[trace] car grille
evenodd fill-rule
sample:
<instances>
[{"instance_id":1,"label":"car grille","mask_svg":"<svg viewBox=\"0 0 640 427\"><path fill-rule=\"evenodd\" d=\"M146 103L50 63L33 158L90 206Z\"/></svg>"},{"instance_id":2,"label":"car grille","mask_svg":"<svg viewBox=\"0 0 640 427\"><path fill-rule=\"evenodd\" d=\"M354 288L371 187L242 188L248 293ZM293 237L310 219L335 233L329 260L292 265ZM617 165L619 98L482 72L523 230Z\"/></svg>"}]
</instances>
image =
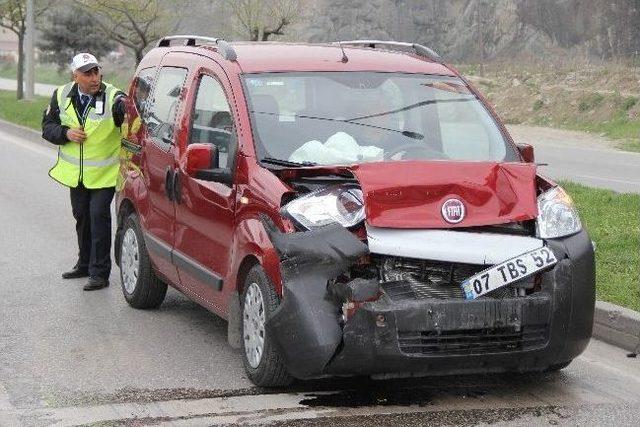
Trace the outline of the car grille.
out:
<instances>
[{"instance_id":1,"label":"car grille","mask_svg":"<svg viewBox=\"0 0 640 427\"><path fill-rule=\"evenodd\" d=\"M382 287L385 293L394 301L433 299L464 299L464 293L459 284L469 277L489 267L483 265L461 264L396 257L386 257L379 260L379 265L382 278ZM512 298L518 296L517 289L513 286L507 286L487 294L486 298Z\"/></svg>"},{"instance_id":2,"label":"car grille","mask_svg":"<svg viewBox=\"0 0 640 427\"><path fill-rule=\"evenodd\" d=\"M461 355L495 353L534 349L544 346L548 340L547 327L543 326L524 327L518 331L513 328L501 328L446 331L414 331L398 332L398 339L400 350L404 353L410 355Z\"/></svg>"}]
</instances>

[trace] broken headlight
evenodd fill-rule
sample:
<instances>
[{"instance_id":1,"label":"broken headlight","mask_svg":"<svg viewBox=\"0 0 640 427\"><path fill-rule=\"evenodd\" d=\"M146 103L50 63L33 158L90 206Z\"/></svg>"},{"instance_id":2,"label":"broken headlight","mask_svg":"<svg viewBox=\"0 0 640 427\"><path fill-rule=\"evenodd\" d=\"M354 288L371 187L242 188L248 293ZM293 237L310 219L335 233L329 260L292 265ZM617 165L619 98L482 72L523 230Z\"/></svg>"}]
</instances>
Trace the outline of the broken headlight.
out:
<instances>
[{"instance_id":1,"label":"broken headlight","mask_svg":"<svg viewBox=\"0 0 640 427\"><path fill-rule=\"evenodd\" d=\"M290 202L283 207L283 212L292 218L305 228L310 229L334 223L338 223L345 227L355 226L363 220L365 216L362 190L355 186L340 185L323 188L304 195Z\"/></svg>"},{"instance_id":2,"label":"broken headlight","mask_svg":"<svg viewBox=\"0 0 640 427\"><path fill-rule=\"evenodd\" d=\"M536 222L537 234L539 238L555 238L562 237L579 232L582 228L579 216L571 198L560 186L551 189L538 196L538 205L539 215Z\"/></svg>"}]
</instances>

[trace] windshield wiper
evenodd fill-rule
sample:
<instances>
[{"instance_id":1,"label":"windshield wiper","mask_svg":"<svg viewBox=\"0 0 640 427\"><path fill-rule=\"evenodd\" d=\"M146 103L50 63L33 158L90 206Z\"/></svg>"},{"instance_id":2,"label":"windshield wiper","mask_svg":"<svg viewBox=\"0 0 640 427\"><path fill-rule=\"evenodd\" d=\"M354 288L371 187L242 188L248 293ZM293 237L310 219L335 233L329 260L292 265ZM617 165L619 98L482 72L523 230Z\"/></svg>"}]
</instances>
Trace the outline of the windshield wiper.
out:
<instances>
[{"instance_id":1,"label":"windshield wiper","mask_svg":"<svg viewBox=\"0 0 640 427\"><path fill-rule=\"evenodd\" d=\"M354 123L358 123L354 120L359 120L378 117L394 114L425 106L428 105L440 103L467 102L476 100L475 96L468 98L458 98L438 100L431 100L423 101L403 107L398 109L386 111L378 113L346 119L345 122Z\"/></svg>"},{"instance_id":2,"label":"windshield wiper","mask_svg":"<svg viewBox=\"0 0 640 427\"><path fill-rule=\"evenodd\" d=\"M420 140L424 139L424 135L417 132L409 131L405 130L405 131L378 126L365 123L354 122L355 119L338 119L334 118L322 117L303 115L293 115L297 118L317 120L337 122L345 123L360 126L367 127L390 132L399 133L409 138ZM275 115L279 115L276 113L255 111L250 112L254 114Z\"/></svg>"},{"instance_id":3,"label":"windshield wiper","mask_svg":"<svg viewBox=\"0 0 640 427\"><path fill-rule=\"evenodd\" d=\"M265 157L260 160L261 163L273 164L274 165L288 167L295 167L316 166L317 163L306 161L300 163L286 160L268 157Z\"/></svg>"}]
</instances>

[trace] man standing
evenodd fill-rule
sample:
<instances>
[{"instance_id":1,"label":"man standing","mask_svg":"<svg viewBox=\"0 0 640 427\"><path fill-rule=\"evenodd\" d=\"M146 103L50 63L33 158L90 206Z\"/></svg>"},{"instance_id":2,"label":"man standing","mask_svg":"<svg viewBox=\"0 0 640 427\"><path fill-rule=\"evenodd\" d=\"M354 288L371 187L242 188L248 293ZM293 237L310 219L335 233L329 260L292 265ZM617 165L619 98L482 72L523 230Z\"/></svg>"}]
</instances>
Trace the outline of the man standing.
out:
<instances>
[{"instance_id":1,"label":"man standing","mask_svg":"<svg viewBox=\"0 0 640 427\"><path fill-rule=\"evenodd\" d=\"M48 173L53 179L70 188L72 212L75 219L79 251L78 260L73 269L62 274L63 279L90 277L83 289L89 291L107 287L111 266L111 212L110 207L114 194L119 165L120 134L119 128L124 118L124 94L112 85L102 82L101 68L96 58L88 53L80 53L74 57L71 66L74 81L58 88L54 92L42 122L42 137L59 147L57 162Z\"/></svg>"}]
</instances>

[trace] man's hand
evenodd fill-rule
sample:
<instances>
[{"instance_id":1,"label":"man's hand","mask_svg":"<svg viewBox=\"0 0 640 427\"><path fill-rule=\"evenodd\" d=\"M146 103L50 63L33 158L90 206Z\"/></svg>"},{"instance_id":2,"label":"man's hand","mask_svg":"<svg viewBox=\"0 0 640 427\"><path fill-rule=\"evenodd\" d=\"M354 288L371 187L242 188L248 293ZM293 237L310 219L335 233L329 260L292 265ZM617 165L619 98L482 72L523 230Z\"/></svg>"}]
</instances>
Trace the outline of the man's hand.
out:
<instances>
[{"instance_id":1,"label":"man's hand","mask_svg":"<svg viewBox=\"0 0 640 427\"><path fill-rule=\"evenodd\" d=\"M82 128L77 128L73 129L68 129L66 133L68 140L81 144L86 140L86 135Z\"/></svg>"}]
</instances>

